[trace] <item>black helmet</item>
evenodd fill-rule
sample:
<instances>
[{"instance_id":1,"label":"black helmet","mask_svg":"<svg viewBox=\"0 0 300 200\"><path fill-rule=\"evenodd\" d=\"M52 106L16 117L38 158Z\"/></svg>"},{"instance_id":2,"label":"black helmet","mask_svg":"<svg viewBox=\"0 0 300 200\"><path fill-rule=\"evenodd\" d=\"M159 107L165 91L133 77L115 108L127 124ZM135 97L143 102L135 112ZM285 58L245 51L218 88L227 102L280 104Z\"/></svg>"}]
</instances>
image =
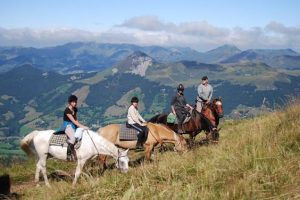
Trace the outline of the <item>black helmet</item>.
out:
<instances>
[{"instance_id":1,"label":"black helmet","mask_svg":"<svg viewBox=\"0 0 300 200\"><path fill-rule=\"evenodd\" d=\"M132 97L131 102L131 103L135 103L133 102L138 103L139 101L139 99L137 97Z\"/></svg>"},{"instance_id":2,"label":"black helmet","mask_svg":"<svg viewBox=\"0 0 300 200\"><path fill-rule=\"evenodd\" d=\"M203 80L208 80L208 77L207 76L203 76L202 79Z\"/></svg>"},{"instance_id":3,"label":"black helmet","mask_svg":"<svg viewBox=\"0 0 300 200\"><path fill-rule=\"evenodd\" d=\"M68 98L68 103L73 102L77 102L78 98L74 95L70 95Z\"/></svg>"},{"instance_id":4,"label":"black helmet","mask_svg":"<svg viewBox=\"0 0 300 200\"><path fill-rule=\"evenodd\" d=\"M184 91L184 87L183 84L179 84L177 88L178 91Z\"/></svg>"}]
</instances>

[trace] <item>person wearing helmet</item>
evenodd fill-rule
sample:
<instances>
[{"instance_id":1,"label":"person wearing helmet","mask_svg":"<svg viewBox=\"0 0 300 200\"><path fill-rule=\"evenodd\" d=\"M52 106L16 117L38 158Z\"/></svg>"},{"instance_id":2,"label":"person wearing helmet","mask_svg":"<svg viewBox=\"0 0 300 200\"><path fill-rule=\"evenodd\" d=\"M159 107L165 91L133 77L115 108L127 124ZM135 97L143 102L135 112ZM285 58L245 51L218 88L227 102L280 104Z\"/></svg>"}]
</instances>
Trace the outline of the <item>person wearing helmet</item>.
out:
<instances>
[{"instance_id":1,"label":"person wearing helmet","mask_svg":"<svg viewBox=\"0 0 300 200\"><path fill-rule=\"evenodd\" d=\"M203 105L210 102L213 94L213 89L211 85L209 84L208 83L208 78L207 76L203 76L200 85L199 85L197 90L198 92L198 94L196 98L196 110L201 113Z\"/></svg>"},{"instance_id":2,"label":"person wearing helmet","mask_svg":"<svg viewBox=\"0 0 300 200\"><path fill-rule=\"evenodd\" d=\"M61 130L65 132L68 138L67 144L68 142L69 146L69 147L73 155L74 160L76 160L77 159L76 154L74 147L75 139L75 132L80 131L82 131L82 129L88 129L88 127L80 123L77 119L77 111L78 113L77 106L77 97L74 95L70 95L68 98L68 105L64 111L63 118L64 122L62 127Z\"/></svg>"},{"instance_id":3,"label":"person wearing helmet","mask_svg":"<svg viewBox=\"0 0 300 200\"><path fill-rule=\"evenodd\" d=\"M178 122L178 132L179 134L183 134L184 132L182 125L184 121L185 118L188 114L189 113L187 109L193 109L191 108L193 107L188 104L187 103L184 96L184 86L181 84L179 84L177 88L177 93L173 98L171 104L171 108L174 115L176 115Z\"/></svg>"},{"instance_id":4,"label":"person wearing helmet","mask_svg":"<svg viewBox=\"0 0 300 200\"><path fill-rule=\"evenodd\" d=\"M132 97L131 101L131 105L128 109L127 119L128 119L127 123L128 127L130 127L136 129L139 133L137 136L138 138L136 146L136 151L140 151L143 150L143 144L146 140L148 135L148 128L142 123L145 123L146 122L139 113L138 110L138 105L139 99L136 97Z\"/></svg>"}]
</instances>

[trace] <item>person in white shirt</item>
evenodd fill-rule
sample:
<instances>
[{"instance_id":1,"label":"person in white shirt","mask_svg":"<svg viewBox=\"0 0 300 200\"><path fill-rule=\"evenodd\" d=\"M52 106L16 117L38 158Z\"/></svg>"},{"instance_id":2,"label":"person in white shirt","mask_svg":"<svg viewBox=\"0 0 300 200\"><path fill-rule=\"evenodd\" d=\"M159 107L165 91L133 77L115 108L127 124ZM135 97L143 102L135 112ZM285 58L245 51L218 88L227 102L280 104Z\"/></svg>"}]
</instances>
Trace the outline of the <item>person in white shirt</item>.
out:
<instances>
[{"instance_id":1,"label":"person in white shirt","mask_svg":"<svg viewBox=\"0 0 300 200\"><path fill-rule=\"evenodd\" d=\"M201 113L203 105L203 104L208 103L210 102L213 94L213 88L208 82L208 78L209 77L205 76L203 78L202 76L202 81L198 87L198 94L196 98L197 103L196 108L197 111Z\"/></svg>"},{"instance_id":2,"label":"person in white shirt","mask_svg":"<svg viewBox=\"0 0 300 200\"><path fill-rule=\"evenodd\" d=\"M130 127L136 129L139 133L137 136L138 138L136 146L136 151L140 151L143 150L143 144L146 140L148 135L148 129L144 123L146 122L139 113L138 110L138 105L139 99L136 97L132 97L131 101L131 105L128 109L127 119L128 119L127 123L128 127Z\"/></svg>"}]
</instances>

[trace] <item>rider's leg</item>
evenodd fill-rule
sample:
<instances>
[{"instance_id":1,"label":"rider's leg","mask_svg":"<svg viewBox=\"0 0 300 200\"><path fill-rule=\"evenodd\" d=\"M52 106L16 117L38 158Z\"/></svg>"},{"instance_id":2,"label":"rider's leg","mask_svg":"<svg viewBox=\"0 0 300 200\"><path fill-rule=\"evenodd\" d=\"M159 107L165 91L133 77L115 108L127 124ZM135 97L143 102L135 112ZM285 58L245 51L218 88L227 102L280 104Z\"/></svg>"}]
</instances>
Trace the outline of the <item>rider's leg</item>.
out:
<instances>
[{"instance_id":1,"label":"rider's leg","mask_svg":"<svg viewBox=\"0 0 300 200\"><path fill-rule=\"evenodd\" d=\"M71 150L72 154L74 158L75 161L77 158L76 152L74 148L75 138L75 131L72 127L71 125L67 125L66 130L65 128L65 133L66 133L68 137L68 141L67 141Z\"/></svg>"},{"instance_id":2,"label":"rider's leg","mask_svg":"<svg viewBox=\"0 0 300 200\"><path fill-rule=\"evenodd\" d=\"M145 136L145 134L142 127L144 127L136 123L134 124L130 124L132 128L136 129L139 133L137 136L138 138L136 146L136 150L143 150L143 144Z\"/></svg>"},{"instance_id":3,"label":"rider's leg","mask_svg":"<svg viewBox=\"0 0 300 200\"><path fill-rule=\"evenodd\" d=\"M183 134L184 133L183 128L183 124L185 116L181 111L177 112L176 113L176 114L178 122L178 134Z\"/></svg>"},{"instance_id":4,"label":"rider's leg","mask_svg":"<svg viewBox=\"0 0 300 200\"><path fill-rule=\"evenodd\" d=\"M73 144L75 143L75 131L72 127L71 125L67 125L66 130L65 128L65 132L68 137L68 143Z\"/></svg>"},{"instance_id":5,"label":"rider's leg","mask_svg":"<svg viewBox=\"0 0 300 200\"><path fill-rule=\"evenodd\" d=\"M201 113L203 104L203 102L197 101L196 106L196 110L200 113Z\"/></svg>"}]
</instances>

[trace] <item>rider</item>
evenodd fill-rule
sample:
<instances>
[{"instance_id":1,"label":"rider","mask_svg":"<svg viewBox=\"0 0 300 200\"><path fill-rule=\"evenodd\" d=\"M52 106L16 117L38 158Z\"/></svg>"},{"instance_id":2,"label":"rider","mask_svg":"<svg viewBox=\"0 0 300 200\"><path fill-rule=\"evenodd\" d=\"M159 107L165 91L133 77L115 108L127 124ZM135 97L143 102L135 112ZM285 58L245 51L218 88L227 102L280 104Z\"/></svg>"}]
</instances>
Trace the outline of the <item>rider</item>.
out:
<instances>
[{"instance_id":1,"label":"rider","mask_svg":"<svg viewBox=\"0 0 300 200\"><path fill-rule=\"evenodd\" d=\"M74 95L70 95L68 98L68 105L64 111L63 119L64 121L63 125L61 129L62 131L66 131L65 132L68 137L68 141L67 141L74 157L75 160L76 158L76 152L74 148L75 138L75 130L76 132L78 131L82 131L82 129L88 129L88 127L81 124L77 119L77 97Z\"/></svg>"},{"instance_id":2,"label":"rider","mask_svg":"<svg viewBox=\"0 0 300 200\"><path fill-rule=\"evenodd\" d=\"M188 108L193 109L188 103L187 105L184 95L184 86L181 84L179 84L177 88L177 93L173 98L171 103L171 107L173 114L175 114L178 120L178 132L179 134L183 134L184 132L182 125L186 116L188 115Z\"/></svg>"},{"instance_id":3,"label":"rider","mask_svg":"<svg viewBox=\"0 0 300 200\"><path fill-rule=\"evenodd\" d=\"M198 87L198 94L196 99L197 103L196 106L196 110L200 113L201 113L203 105L210 102L212 97L213 92L213 88L208 82L208 78L207 76L203 76L202 78L202 82L201 83Z\"/></svg>"},{"instance_id":4,"label":"rider","mask_svg":"<svg viewBox=\"0 0 300 200\"><path fill-rule=\"evenodd\" d=\"M139 133L137 136L138 138L136 146L136 151L140 151L143 150L143 144L146 140L148 135L148 129L144 123L146 122L141 116L138 111L138 105L139 99L136 97L132 97L131 101L131 105L128 109L128 114L127 116L128 120L127 125L132 128L136 129Z\"/></svg>"}]
</instances>

